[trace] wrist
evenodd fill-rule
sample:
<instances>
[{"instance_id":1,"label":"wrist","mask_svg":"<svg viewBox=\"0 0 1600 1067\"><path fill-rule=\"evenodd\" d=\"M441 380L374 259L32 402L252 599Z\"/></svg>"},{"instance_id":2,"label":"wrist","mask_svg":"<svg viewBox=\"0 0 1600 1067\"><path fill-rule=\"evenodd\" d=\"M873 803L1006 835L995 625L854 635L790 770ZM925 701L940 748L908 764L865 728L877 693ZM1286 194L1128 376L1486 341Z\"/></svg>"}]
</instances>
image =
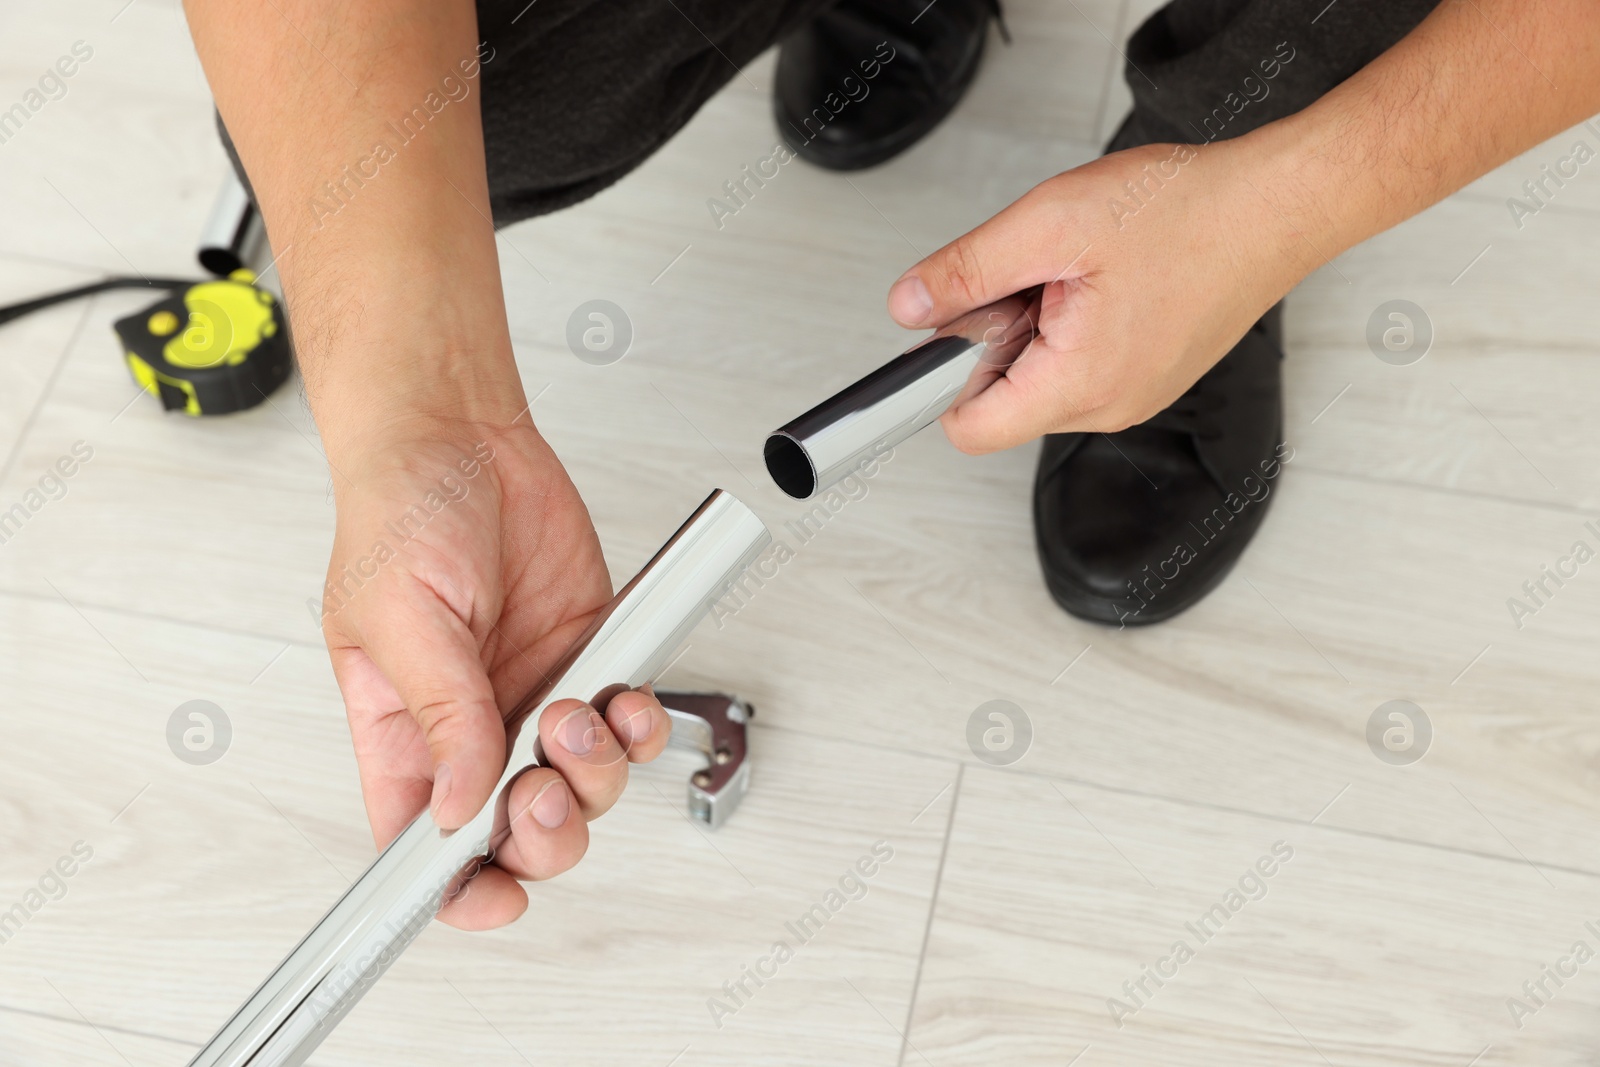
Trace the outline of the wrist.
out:
<instances>
[{"instance_id":1,"label":"wrist","mask_svg":"<svg viewBox=\"0 0 1600 1067\"><path fill-rule=\"evenodd\" d=\"M1357 179L1328 140L1327 121L1321 116L1308 116L1303 112L1267 125L1235 140L1218 144L1233 153L1232 166L1241 179L1240 194L1262 221L1259 230L1269 235L1267 259L1284 279L1283 292L1371 234L1363 229L1365 190L1357 186Z\"/></svg>"},{"instance_id":2,"label":"wrist","mask_svg":"<svg viewBox=\"0 0 1600 1067\"><path fill-rule=\"evenodd\" d=\"M478 427L507 427L525 411L527 402L515 362L497 272L440 272L436 263L456 261L448 257L428 257L424 263L401 257L366 254L346 261L363 263L359 285L323 277L332 270L285 275L286 298L308 401L330 459L336 463L423 435L451 434L452 425L474 433Z\"/></svg>"},{"instance_id":3,"label":"wrist","mask_svg":"<svg viewBox=\"0 0 1600 1067\"><path fill-rule=\"evenodd\" d=\"M315 374L307 375L307 397L327 454L334 464L378 453L409 441L448 439L469 436L477 438L508 428L519 419L532 425L526 399L508 339L477 339L442 337L430 333L405 339L384 335L341 341L338 361L325 361Z\"/></svg>"}]
</instances>

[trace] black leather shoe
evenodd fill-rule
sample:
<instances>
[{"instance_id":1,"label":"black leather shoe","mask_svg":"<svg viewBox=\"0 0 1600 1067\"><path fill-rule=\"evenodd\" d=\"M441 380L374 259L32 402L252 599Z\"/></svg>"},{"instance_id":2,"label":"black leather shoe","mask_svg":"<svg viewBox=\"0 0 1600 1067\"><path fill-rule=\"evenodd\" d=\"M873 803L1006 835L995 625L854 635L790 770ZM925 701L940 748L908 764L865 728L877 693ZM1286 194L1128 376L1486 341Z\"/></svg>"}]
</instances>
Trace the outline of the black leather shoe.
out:
<instances>
[{"instance_id":1,"label":"black leather shoe","mask_svg":"<svg viewBox=\"0 0 1600 1067\"><path fill-rule=\"evenodd\" d=\"M1054 599L1073 616L1119 626L1162 622L1194 604L1221 582L1260 526L1285 463L1294 456L1282 438L1281 359L1281 302L1175 404L1144 423L1113 434L1063 434L1046 436L1034 489L1034 516L1037 545L1046 583Z\"/></svg>"},{"instance_id":2,"label":"black leather shoe","mask_svg":"<svg viewBox=\"0 0 1600 1067\"><path fill-rule=\"evenodd\" d=\"M809 162L834 170L857 170L880 164L914 144L949 114L972 81L983 53L990 17L1000 17L999 0L841 0L781 42L774 92L775 115L781 136L792 151Z\"/></svg>"}]
</instances>

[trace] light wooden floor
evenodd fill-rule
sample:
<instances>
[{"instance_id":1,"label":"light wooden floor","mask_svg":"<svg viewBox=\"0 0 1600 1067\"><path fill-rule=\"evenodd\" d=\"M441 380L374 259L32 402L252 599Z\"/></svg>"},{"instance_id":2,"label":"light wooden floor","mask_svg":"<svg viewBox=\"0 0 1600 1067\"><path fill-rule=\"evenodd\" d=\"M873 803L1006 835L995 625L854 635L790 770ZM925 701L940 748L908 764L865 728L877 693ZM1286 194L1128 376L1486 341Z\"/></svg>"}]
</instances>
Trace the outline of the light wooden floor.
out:
<instances>
[{"instance_id":1,"label":"light wooden floor","mask_svg":"<svg viewBox=\"0 0 1600 1067\"><path fill-rule=\"evenodd\" d=\"M933 433L915 441L729 626L700 632L670 682L732 688L757 703L754 794L725 831L705 836L680 815L686 757L641 770L577 871L537 890L527 919L494 935L431 929L316 1056L318 1064L855 1064L1564 1065L1600 1057L1600 962L1587 965L1519 1028L1506 1003L1581 940L1600 950L1600 764L1600 563L1586 568L1519 631L1505 604L1600 516L1597 319L1600 170L1589 167L1519 232L1503 202L1572 144L1561 136L1312 276L1289 304L1288 439L1296 450L1262 534L1231 578L1197 609L1159 628L1118 633L1068 619L1038 582L1026 502L1035 449L966 460ZM319 590L333 519L314 429L293 389L248 414L204 423L165 417L128 382L108 326L147 297L104 296L0 329L0 511L80 439L95 450L68 490L0 549L0 911L81 840L94 856L0 952L0 1064L183 1063L372 856L339 700L306 600ZM1127 106L1116 50L1151 2L1007 0L1018 46L995 53L957 117L900 161L848 180L793 163L719 233L704 206L725 179L770 150L770 56L755 64L641 172L585 206L504 233L502 255L519 358L540 420L584 490L617 577L627 576L713 484L735 491L776 528L801 511L767 482L758 454L764 432L904 345L879 298L903 267L1058 170L1089 159ZM0 105L8 104L77 38L93 43L94 60L0 152L0 301L114 272L189 273L193 241L223 170L204 85L175 0L76 0L0 12ZM863 900L852 903L719 1030L706 1004L878 840L895 849ZM604 369L577 362L562 341L569 310L594 296L622 304L637 330L629 357ZM1392 297L1417 301L1436 324L1435 350L1410 368L1379 363L1362 340L1370 311ZM1003 770L975 761L965 743L968 714L992 698L1020 704L1036 732L1027 757ZM225 707L236 733L227 757L206 768L179 763L163 738L171 710L194 698ZM1408 768L1381 763L1364 741L1370 713L1396 697L1418 702L1436 729L1427 758ZM1281 840L1294 856L1205 944L1186 930ZM1119 1028L1106 1004L1182 938L1196 953ZM860 342L822 362L801 335L820 326Z\"/></svg>"}]
</instances>

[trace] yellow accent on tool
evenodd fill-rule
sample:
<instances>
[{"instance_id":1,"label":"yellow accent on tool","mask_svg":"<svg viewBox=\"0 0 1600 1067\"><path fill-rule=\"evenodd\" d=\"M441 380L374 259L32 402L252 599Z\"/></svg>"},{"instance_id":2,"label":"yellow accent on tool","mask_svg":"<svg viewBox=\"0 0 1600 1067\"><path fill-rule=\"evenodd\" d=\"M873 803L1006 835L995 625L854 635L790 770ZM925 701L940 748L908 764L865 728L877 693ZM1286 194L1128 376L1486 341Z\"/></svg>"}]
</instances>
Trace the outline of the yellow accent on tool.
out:
<instances>
[{"instance_id":1,"label":"yellow accent on tool","mask_svg":"<svg viewBox=\"0 0 1600 1067\"><path fill-rule=\"evenodd\" d=\"M149 393L166 404L166 399L160 386L164 385L183 394L182 408L187 415L196 416L202 414L198 397L192 384L186 381L170 377L154 370L148 363L132 352L127 352L126 359L136 382Z\"/></svg>"},{"instance_id":2,"label":"yellow accent on tool","mask_svg":"<svg viewBox=\"0 0 1600 1067\"><path fill-rule=\"evenodd\" d=\"M282 310L273 295L255 284L255 274L242 268L226 278L199 282L173 294L156 305L113 324L123 343L127 364L137 384L160 400L166 408L193 416L219 414L247 409L261 403L288 375L291 363Z\"/></svg>"}]
</instances>

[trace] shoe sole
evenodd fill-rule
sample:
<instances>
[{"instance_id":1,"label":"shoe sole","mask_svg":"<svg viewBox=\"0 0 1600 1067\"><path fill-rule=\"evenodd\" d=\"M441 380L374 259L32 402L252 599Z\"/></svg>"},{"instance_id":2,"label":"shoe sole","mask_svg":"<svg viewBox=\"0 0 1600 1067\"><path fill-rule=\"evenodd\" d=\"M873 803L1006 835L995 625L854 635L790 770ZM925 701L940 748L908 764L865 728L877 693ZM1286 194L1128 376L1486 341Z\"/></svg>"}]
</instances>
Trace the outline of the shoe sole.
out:
<instances>
[{"instance_id":1,"label":"shoe sole","mask_svg":"<svg viewBox=\"0 0 1600 1067\"><path fill-rule=\"evenodd\" d=\"M1242 556L1230 561L1202 585L1190 599L1175 602L1159 611L1143 609L1137 613L1118 613L1120 601L1083 593L1080 589L1065 590L1058 586L1053 576L1045 573L1045 585L1053 600L1068 614L1082 620L1119 628L1155 625L1175 617L1202 601L1226 579Z\"/></svg>"}]
</instances>

